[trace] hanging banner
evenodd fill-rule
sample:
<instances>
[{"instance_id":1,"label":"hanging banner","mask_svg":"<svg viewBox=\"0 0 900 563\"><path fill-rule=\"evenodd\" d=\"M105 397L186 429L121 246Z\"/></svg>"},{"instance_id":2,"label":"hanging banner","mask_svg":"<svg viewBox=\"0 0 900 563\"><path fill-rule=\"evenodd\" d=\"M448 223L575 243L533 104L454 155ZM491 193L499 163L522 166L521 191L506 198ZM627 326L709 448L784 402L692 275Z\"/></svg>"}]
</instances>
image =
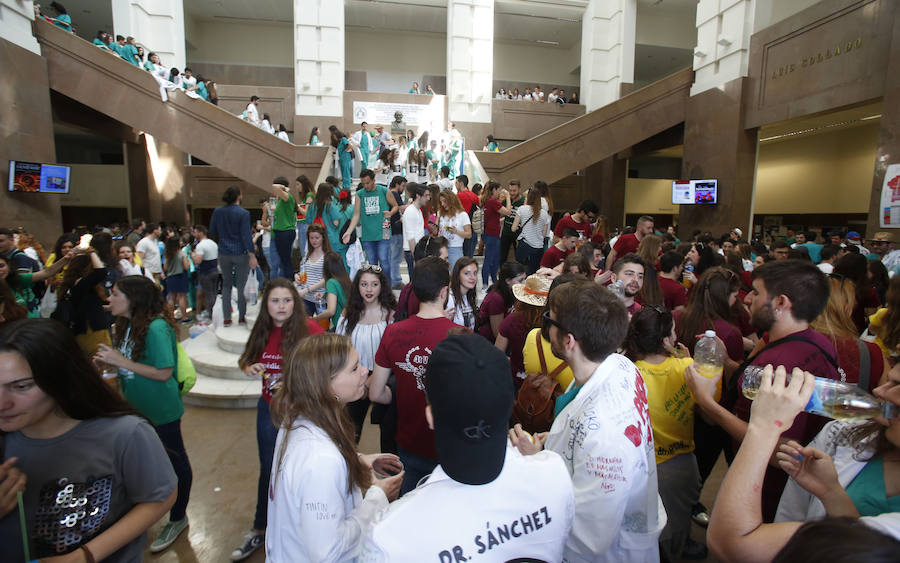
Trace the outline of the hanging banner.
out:
<instances>
[{"instance_id":1,"label":"hanging banner","mask_svg":"<svg viewBox=\"0 0 900 563\"><path fill-rule=\"evenodd\" d=\"M881 195L880 218L880 228L900 228L900 164L893 164L888 166L885 175Z\"/></svg>"},{"instance_id":2,"label":"hanging banner","mask_svg":"<svg viewBox=\"0 0 900 563\"><path fill-rule=\"evenodd\" d=\"M362 101L353 101L353 124L360 124L364 121L370 124L378 124L387 125L395 123L395 114L399 111L402 115L402 124L411 127L425 127L430 129L437 125L441 124L443 109L442 104L415 104Z\"/></svg>"}]
</instances>

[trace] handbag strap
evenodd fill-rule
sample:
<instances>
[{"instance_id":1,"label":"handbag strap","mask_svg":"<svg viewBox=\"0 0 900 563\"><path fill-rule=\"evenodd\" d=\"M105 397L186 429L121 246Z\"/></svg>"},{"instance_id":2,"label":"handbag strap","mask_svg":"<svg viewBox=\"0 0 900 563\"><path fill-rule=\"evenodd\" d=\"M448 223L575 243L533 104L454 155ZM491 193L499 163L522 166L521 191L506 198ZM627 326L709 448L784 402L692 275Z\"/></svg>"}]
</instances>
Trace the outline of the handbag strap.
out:
<instances>
[{"instance_id":1,"label":"handbag strap","mask_svg":"<svg viewBox=\"0 0 900 563\"><path fill-rule=\"evenodd\" d=\"M535 340L538 352L539 360L541 368L541 374L546 375L555 380L558 375L565 369L568 367L567 362L563 361L555 368L553 372L548 374L545 359L543 347L541 340L541 332L537 331Z\"/></svg>"},{"instance_id":2,"label":"handbag strap","mask_svg":"<svg viewBox=\"0 0 900 563\"><path fill-rule=\"evenodd\" d=\"M859 376L857 384L860 388L867 392L869 391L871 364L871 359L867 343L860 339L856 339L859 350Z\"/></svg>"}]
</instances>

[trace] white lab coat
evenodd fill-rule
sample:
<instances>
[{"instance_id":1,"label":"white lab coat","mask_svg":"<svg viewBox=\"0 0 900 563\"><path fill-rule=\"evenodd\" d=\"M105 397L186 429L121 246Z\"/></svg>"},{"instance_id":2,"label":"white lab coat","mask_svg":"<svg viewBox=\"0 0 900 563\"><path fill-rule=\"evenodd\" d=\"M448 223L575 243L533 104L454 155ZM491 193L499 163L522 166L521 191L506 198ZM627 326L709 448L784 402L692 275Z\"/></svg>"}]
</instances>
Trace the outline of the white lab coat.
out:
<instances>
[{"instance_id":1,"label":"white lab coat","mask_svg":"<svg viewBox=\"0 0 900 563\"><path fill-rule=\"evenodd\" d=\"M251 102L246 108L247 120L248 121L255 126L260 127L260 120L259 116L258 109L255 103Z\"/></svg>"},{"instance_id":2,"label":"white lab coat","mask_svg":"<svg viewBox=\"0 0 900 563\"><path fill-rule=\"evenodd\" d=\"M366 539L360 561L368 563L423 561L448 562L468 560L504 562L526 557L549 562L561 562L563 546L568 535L574 513L574 498L571 481L561 458L553 452L544 451L532 456L523 456L508 444L503 469L495 480L483 485L468 485L452 480L439 465L424 483L380 513L377 522Z\"/></svg>"},{"instance_id":3,"label":"white lab coat","mask_svg":"<svg viewBox=\"0 0 900 563\"><path fill-rule=\"evenodd\" d=\"M659 560L657 539L666 523L666 513L658 494L655 453L645 385L638 369L631 361L619 354L611 354L598 367L576 396L559 414L554 421L544 447L561 455L572 478L576 494L575 517L572 530L566 544L563 561L570 563L597 562L624 563L642 563Z\"/></svg>"},{"instance_id":4,"label":"white lab coat","mask_svg":"<svg viewBox=\"0 0 900 563\"><path fill-rule=\"evenodd\" d=\"M278 431L269 490L266 556L268 562L316 563L356 561L361 549L361 540L368 530L376 513L389 505L383 490L375 486L370 487L364 498L355 486L351 492L347 491L348 473L346 463L335 445L323 430L301 417L295 420L289 433L283 428ZM284 455L280 460L281 446L287 435L288 442Z\"/></svg>"},{"instance_id":5,"label":"white lab coat","mask_svg":"<svg viewBox=\"0 0 900 563\"><path fill-rule=\"evenodd\" d=\"M832 421L825 426L809 445L824 452L832 457L840 485L845 488L853 481L866 465L866 458L872 452L867 452L862 455L863 461L855 460L856 449L847 437L848 431L860 423L841 421ZM804 522L824 519L827 515L824 505L818 498L801 487L795 480L790 478L784 490L776 513L775 522ZM878 516L859 518L863 523L900 541L900 513L886 513Z\"/></svg>"}]
</instances>

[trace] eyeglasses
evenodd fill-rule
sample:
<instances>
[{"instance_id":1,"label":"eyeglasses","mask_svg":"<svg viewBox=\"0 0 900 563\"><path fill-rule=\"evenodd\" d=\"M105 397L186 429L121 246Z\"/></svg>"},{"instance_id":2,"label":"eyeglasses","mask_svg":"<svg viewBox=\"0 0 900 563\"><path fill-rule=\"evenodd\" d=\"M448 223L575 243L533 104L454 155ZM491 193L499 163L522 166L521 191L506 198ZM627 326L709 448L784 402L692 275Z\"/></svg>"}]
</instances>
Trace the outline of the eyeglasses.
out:
<instances>
[{"instance_id":1,"label":"eyeglasses","mask_svg":"<svg viewBox=\"0 0 900 563\"><path fill-rule=\"evenodd\" d=\"M382 273L382 269L379 265L375 264L368 264L364 263L359 269L361 271L367 272L369 271L377 273Z\"/></svg>"}]
</instances>

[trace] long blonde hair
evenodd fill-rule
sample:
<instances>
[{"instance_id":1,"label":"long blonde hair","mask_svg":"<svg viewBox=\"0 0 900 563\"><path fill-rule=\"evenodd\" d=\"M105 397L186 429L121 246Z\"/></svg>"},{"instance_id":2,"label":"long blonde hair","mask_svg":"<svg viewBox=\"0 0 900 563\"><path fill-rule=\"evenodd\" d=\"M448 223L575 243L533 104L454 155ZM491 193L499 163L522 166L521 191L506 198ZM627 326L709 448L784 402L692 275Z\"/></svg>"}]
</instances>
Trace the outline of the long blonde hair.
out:
<instances>
[{"instance_id":1,"label":"long blonde hair","mask_svg":"<svg viewBox=\"0 0 900 563\"><path fill-rule=\"evenodd\" d=\"M355 440L355 429L345 407L336 397L331 387L332 377L346 366L353 346L348 337L331 333L308 336L284 354L282 384L273 397L271 404L272 418L275 425L285 431L275 468L275 475L277 475L284 457L290 433L300 427L292 425L298 417L302 417L325 432L340 452L346 463L348 472L348 493L352 492L354 485L364 492L371 485L372 477L357 455Z\"/></svg>"},{"instance_id":2,"label":"long blonde hair","mask_svg":"<svg viewBox=\"0 0 900 563\"><path fill-rule=\"evenodd\" d=\"M438 205L438 212L441 217L454 217L461 213L465 212L458 197L452 190L446 189L440 192L438 197L439 201L443 205Z\"/></svg>"},{"instance_id":3,"label":"long blonde hair","mask_svg":"<svg viewBox=\"0 0 900 563\"><path fill-rule=\"evenodd\" d=\"M659 255L662 244L662 239L655 235L651 234L646 236L641 240L637 250L637 252L645 262L647 268L653 268L659 260Z\"/></svg>"},{"instance_id":4,"label":"long blonde hair","mask_svg":"<svg viewBox=\"0 0 900 563\"><path fill-rule=\"evenodd\" d=\"M855 306L856 285L852 280L838 277L829 277L828 282L830 291L828 300L825 307L818 317L811 323L810 327L828 337L834 342L838 338L855 338L859 335L852 317L852 312Z\"/></svg>"}]
</instances>

